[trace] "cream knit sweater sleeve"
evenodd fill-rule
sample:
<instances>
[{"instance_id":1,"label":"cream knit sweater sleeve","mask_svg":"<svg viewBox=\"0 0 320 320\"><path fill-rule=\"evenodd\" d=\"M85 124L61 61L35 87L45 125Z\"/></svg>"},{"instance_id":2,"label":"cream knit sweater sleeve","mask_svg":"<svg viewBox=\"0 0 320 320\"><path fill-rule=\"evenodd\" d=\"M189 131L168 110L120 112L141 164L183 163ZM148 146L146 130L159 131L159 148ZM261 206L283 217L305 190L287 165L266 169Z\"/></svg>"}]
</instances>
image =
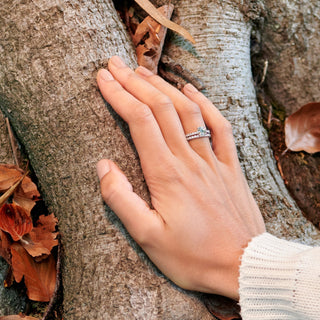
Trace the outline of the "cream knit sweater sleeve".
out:
<instances>
[{"instance_id":1,"label":"cream knit sweater sleeve","mask_svg":"<svg viewBox=\"0 0 320 320\"><path fill-rule=\"evenodd\" d=\"M315 320L320 319L320 247L311 247L280 239L275 237L268 233L255 237L244 251L240 268L239 289L241 312L243 320Z\"/></svg>"}]
</instances>

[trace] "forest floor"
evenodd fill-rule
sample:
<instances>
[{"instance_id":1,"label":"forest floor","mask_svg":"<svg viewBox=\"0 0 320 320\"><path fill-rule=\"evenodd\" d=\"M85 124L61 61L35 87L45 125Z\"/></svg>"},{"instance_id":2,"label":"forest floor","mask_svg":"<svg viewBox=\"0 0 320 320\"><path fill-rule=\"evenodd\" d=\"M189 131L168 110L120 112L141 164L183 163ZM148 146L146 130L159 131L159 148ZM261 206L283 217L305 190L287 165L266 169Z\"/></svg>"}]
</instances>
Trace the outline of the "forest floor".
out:
<instances>
[{"instance_id":1,"label":"forest floor","mask_svg":"<svg viewBox=\"0 0 320 320\"><path fill-rule=\"evenodd\" d=\"M268 106L260 101L260 104L264 123L269 135L269 139L279 171L287 188L306 218L319 228L320 224L320 153L310 154L302 151L300 152L294 152L289 150L284 153L285 149L286 151L284 125L285 115L284 111L275 108L270 118L270 105Z\"/></svg>"}]
</instances>

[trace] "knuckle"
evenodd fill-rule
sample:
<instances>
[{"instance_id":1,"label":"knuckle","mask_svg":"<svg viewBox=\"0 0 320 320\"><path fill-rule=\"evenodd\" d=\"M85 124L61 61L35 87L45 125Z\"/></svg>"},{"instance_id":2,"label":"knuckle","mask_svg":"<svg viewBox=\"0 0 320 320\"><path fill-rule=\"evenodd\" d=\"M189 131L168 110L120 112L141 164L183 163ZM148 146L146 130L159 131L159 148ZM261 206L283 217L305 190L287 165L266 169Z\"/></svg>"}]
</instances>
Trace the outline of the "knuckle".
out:
<instances>
[{"instance_id":1,"label":"knuckle","mask_svg":"<svg viewBox=\"0 0 320 320\"><path fill-rule=\"evenodd\" d=\"M189 114L187 115L194 116L201 116L201 111L199 107L196 103L189 102L184 105L184 111Z\"/></svg>"},{"instance_id":2,"label":"knuckle","mask_svg":"<svg viewBox=\"0 0 320 320\"><path fill-rule=\"evenodd\" d=\"M182 172L180 165L179 167L175 161L168 161L162 166L161 179L164 180L166 182L171 183L175 183L180 184L184 181L183 170Z\"/></svg>"},{"instance_id":3,"label":"knuckle","mask_svg":"<svg viewBox=\"0 0 320 320\"><path fill-rule=\"evenodd\" d=\"M161 84L163 81L163 79L157 75L155 74L153 75L152 75L149 77L150 81L153 85L157 87L157 85L161 85Z\"/></svg>"},{"instance_id":4,"label":"knuckle","mask_svg":"<svg viewBox=\"0 0 320 320\"><path fill-rule=\"evenodd\" d=\"M134 121L140 123L144 123L149 121L153 116L153 115L150 109L147 105L143 104L139 104L134 108L133 109L132 116Z\"/></svg>"},{"instance_id":5,"label":"knuckle","mask_svg":"<svg viewBox=\"0 0 320 320\"><path fill-rule=\"evenodd\" d=\"M106 179L109 177L105 177L101 182L101 193L104 200L107 204L108 204L112 203L119 193L119 187L117 182L116 181L112 181L112 179Z\"/></svg>"},{"instance_id":6,"label":"knuckle","mask_svg":"<svg viewBox=\"0 0 320 320\"><path fill-rule=\"evenodd\" d=\"M172 108L173 106L173 104L170 98L167 96L161 93L157 93L154 97L154 101L155 101L157 106L159 109L163 109Z\"/></svg>"},{"instance_id":7,"label":"knuckle","mask_svg":"<svg viewBox=\"0 0 320 320\"><path fill-rule=\"evenodd\" d=\"M156 225L151 223L150 223L146 226L144 226L139 229L135 230L137 231L135 235L134 236L135 241L142 247L144 248L148 246L153 243L156 238L158 233L158 229Z\"/></svg>"}]
</instances>

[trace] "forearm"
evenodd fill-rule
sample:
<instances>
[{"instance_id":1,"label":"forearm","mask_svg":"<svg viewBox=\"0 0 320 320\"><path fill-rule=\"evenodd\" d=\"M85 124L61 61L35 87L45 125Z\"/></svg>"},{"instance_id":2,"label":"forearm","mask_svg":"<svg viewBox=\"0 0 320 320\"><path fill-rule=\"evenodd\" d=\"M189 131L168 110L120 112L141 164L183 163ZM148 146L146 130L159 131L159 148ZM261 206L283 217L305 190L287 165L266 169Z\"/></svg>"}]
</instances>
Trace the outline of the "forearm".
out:
<instances>
[{"instance_id":1,"label":"forearm","mask_svg":"<svg viewBox=\"0 0 320 320\"><path fill-rule=\"evenodd\" d=\"M320 248L315 248L279 239L265 232L251 241L243 254L240 268L239 287L241 313L244 320L297 319L320 319L320 310L319 306L320 296Z\"/></svg>"}]
</instances>

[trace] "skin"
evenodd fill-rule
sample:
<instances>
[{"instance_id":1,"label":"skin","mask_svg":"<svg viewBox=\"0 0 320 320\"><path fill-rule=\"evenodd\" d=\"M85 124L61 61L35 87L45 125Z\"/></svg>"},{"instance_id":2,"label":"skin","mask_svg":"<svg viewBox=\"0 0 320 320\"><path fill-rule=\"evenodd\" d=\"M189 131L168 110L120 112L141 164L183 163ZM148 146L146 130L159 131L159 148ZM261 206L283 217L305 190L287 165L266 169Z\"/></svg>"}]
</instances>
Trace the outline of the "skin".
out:
<instances>
[{"instance_id":1,"label":"skin","mask_svg":"<svg viewBox=\"0 0 320 320\"><path fill-rule=\"evenodd\" d=\"M252 238L266 231L265 226L259 209L254 200L240 167L230 124L210 101L190 84L186 85L181 92L147 69L139 67L133 72L119 57L115 56L109 60L108 71L103 69L98 72L97 81L103 97L128 124L131 134L139 155L143 172L150 192L153 210L135 193L123 172L109 159L100 160L97 165L97 171L100 181L102 197L107 204L119 217L129 232L135 240L164 274L182 288L223 295L238 300L238 283L240 260L244 249ZM185 135L204 125L212 132L211 144L209 138L200 138L187 141Z\"/></svg>"}]
</instances>

